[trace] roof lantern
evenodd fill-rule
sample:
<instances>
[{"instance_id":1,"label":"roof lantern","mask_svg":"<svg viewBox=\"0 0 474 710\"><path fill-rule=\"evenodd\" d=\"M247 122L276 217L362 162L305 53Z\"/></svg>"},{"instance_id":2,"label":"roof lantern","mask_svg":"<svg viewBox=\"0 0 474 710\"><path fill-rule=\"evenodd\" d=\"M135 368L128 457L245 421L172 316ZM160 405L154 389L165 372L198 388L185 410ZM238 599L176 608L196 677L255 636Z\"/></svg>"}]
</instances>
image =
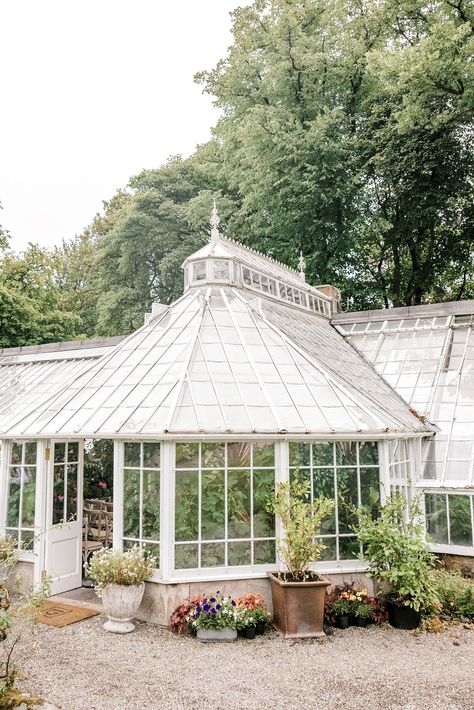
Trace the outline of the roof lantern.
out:
<instances>
[{"instance_id":1,"label":"roof lantern","mask_svg":"<svg viewBox=\"0 0 474 710\"><path fill-rule=\"evenodd\" d=\"M185 275L185 291L205 285L227 285L257 293L261 297L282 302L303 310L312 312L329 319L337 307L337 299L306 283L305 278L305 260L301 251L298 263L298 271L272 258L224 236L219 231L220 220L215 199L210 222L210 239L206 245L187 258L182 265Z\"/></svg>"}]
</instances>

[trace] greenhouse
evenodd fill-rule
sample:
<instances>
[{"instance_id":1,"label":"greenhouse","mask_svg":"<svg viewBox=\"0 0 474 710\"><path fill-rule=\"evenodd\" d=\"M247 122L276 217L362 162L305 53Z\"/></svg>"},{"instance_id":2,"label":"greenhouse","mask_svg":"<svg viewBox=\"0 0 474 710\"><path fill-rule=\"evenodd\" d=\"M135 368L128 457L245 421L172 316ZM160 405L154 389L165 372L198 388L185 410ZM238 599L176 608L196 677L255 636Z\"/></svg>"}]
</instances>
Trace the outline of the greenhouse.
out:
<instances>
[{"instance_id":1,"label":"greenhouse","mask_svg":"<svg viewBox=\"0 0 474 710\"><path fill-rule=\"evenodd\" d=\"M180 591L232 581L233 589L267 588L266 572L279 566L276 549L280 526L266 508L276 484L297 475L310 480L312 496L326 495L335 500L335 512L321 531L326 547L318 568L331 576L363 574L365 567L354 535L349 504L377 509L391 491L424 491L427 527L438 551L472 556L474 405L474 345L469 302L407 309L340 314L340 293L332 286L313 287L305 282L303 259L299 272L222 236L214 213L210 242L184 261L184 295L169 306L156 303L140 329L127 337L13 349L0 351L0 436L2 440L0 532L17 540L19 563L33 581L46 572L53 580L53 594L81 587L87 556L97 543L125 549L136 544L157 556L157 567L145 599L148 617L164 622ZM84 498L84 455L92 441L113 441L113 496L98 502Z\"/></svg>"}]
</instances>

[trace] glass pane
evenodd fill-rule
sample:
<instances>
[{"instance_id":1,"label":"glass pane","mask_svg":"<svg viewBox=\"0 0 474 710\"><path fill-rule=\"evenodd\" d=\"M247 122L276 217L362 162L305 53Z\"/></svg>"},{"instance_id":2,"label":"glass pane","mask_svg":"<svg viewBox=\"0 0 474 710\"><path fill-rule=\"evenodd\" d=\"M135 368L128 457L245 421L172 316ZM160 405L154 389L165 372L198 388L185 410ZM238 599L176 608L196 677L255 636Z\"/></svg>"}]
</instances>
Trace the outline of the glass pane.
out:
<instances>
[{"instance_id":1,"label":"glass pane","mask_svg":"<svg viewBox=\"0 0 474 710\"><path fill-rule=\"evenodd\" d=\"M345 442L336 442L336 461L337 465L357 465L357 442L343 441Z\"/></svg>"},{"instance_id":2,"label":"glass pane","mask_svg":"<svg viewBox=\"0 0 474 710\"><path fill-rule=\"evenodd\" d=\"M64 521L65 513L65 506L64 502L65 494L64 465L54 465L53 484L53 507L52 524L54 525Z\"/></svg>"},{"instance_id":3,"label":"glass pane","mask_svg":"<svg viewBox=\"0 0 474 710\"><path fill-rule=\"evenodd\" d=\"M66 512L66 520L77 520L77 506L78 502L77 495L77 464L67 465L67 489Z\"/></svg>"},{"instance_id":4,"label":"glass pane","mask_svg":"<svg viewBox=\"0 0 474 710\"><path fill-rule=\"evenodd\" d=\"M425 501L426 521L427 531L433 541L442 544L448 544L447 517L446 500L446 496L441 494L425 494Z\"/></svg>"},{"instance_id":5,"label":"glass pane","mask_svg":"<svg viewBox=\"0 0 474 710\"><path fill-rule=\"evenodd\" d=\"M15 527L19 526L20 489L21 481L21 467L14 466L10 468L8 496L7 526Z\"/></svg>"},{"instance_id":6,"label":"glass pane","mask_svg":"<svg viewBox=\"0 0 474 710\"><path fill-rule=\"evenodd\" d=\"M220 471L203 471L201 475L201 537L205 540L211 540L225 538L225 499L224 470Z\"/></svg>"},{"instance_id":7,"label":"glass pane","mask_svg":"<svg viewBox=\"0 0 474 710\"><path fill-rule=\"evenodd\" d=\"M69 442L68 445L67 451L68 455L68 462L71 463L78 462L79 456L79 446L78 442Z\"/></svg>"},{"instance_id":8,"label":"glass pane","mask_svg":"<svg viewBox=\"0 0 474 710\"><path fill-rule=\"evenodd\" d=\"M143 466L149 468L160 468L160 443L143 443Z\"/></svg>"},{"instance_id":9,"label":"glass pane","mask_svg":"<svg viewBox=\"0 0 474 710\"><path fill-rule=\"evenodd\" d=\"M123 540L123 550L126 551L132 549L137 546L137 542L133 540Z\"/></svg>"},{"instance_id":10,"label":"glass pane","mask_svg":"<svg viewBox=\"0 0 474 710\"><path fill-rule=\"evenodd\" d=\"M181 471L176 471L175 517L175 540L196 540L198 537L198 472Z\"/></svg>"},{"instance_id":11,"label":"glass pane","mask_svg":"<svg viewBox=\"0 0 474 710\"><path fill-rule=\"evenodd\" d=\"M274 564L276 561L276 555L275 540L258 540L253 543L254 551L254 564Z\"/></svg>"},{"instance_id":12,"label":"glass pane","mask_svg":"<svg viewBox=\"0 0 474 710\"><path fill-rule=\"evenodd\" d=\"M244 468L250 466L250 458L251 444L244 442L227 443L227 464L229 468L234 468L239 467Z\"/></svg>"},{"instance_id":13,"label":"glass pane","mask_svg":"<svg viewBox=\"0 0 474 710\"><path fill-rule=\"evenodd\" d=\"M176 444L176 468L199 468L199 444L183 444Z\"/></svg>"},{"instance_id":14,"label":"glass pane","mask_svg":"<svg viewBox=\"0 0 474 710\"><path fill-rule=\"evenodd\" d=\"M263 442L255 442L253 445L253 467L274 467L275 463L274 445Z\"/></svg>"},{"instance_id":15,"label":"glass pane","mask_svg":"<svg viewBox=\"0 0 474 710\"><path fill-rule=\"evenodd\" d=\"M369 511L370 511L373 517L377 517L380 505L379 468L360 468L361 505Z\"/></svg>"},{"instance_id":16,"label":"glass pane","mask_svg":"<svg viewBox=\"0 0 474 710\"><path fill-rule=\"evenodd\" d=\"M254 537L271 537L275 535L275 518L273 514L267 510L269 500L275 496L275 475L273 470L254 470L253 475L253 533Z\"/></svg>"},{"instance_id":17,"label":"glass pane","mask_svg":"<svg viewBox=\"0 0 474 710\"><path fill-rule=\"evenodd\" d=\"M313 466L332 466L334 462L333 455L333 450L334 450L332 442L320 442L322 443L313 444Z\"/></svg>"},{"instance_id":18,"label":"glass pane","mask_svg":"<svg viewBox=\"0 0 474 710\"><path fill-rule=\"evenodd\" d=\"M450 540L452 545L460 545L471 546L473 538L472 529L470 503L469 496L457 495L448 495L448 499L450 523Z\"/></svg>"},{"instance_id":19,"label":"glass pane","mask_svg":"<svg viewBox=\"0 0 474 710\"><path fill-rule=\"evenodd\" d=\"M297 442L291 442L289 445L289 454L290 466L310 466L310 450L311 446L309 443Z\"/></svg>"},{"instance_id":20,"label":"glass pane","mask_svg":"<svg viewBox=\"0 0 474 710\"><path fill-rule=\"evenodd\" d=\"M378 465L378 442L364 442L359 444L359 461L360 465Z\"/></svg>"},{"instance_id":21,"label":"glass pane","mask_svg":"<svg viewBox=\"0 0 474 710\"><path fill-rule=\"evenodd\" d=\"M140 472L135 470L130 470L124 469L124 488L123 492L124 504L123 502L124 509L123 532L124 536L138 538L140 533L140 513L139 509L140 503Z\"/></svg>"},{"instance_id":22,"label":"glass pane","mask_svg":"<svg viewBox=\"0 0 474 710\"><path fill-rule=\"evenodd\" d=\"M336 544L336 537L332 538L320 538L321 542L325 545L325 549L321 552L321 561L332 561L337 559Z\"/></svg>"},{"instance_id":23,"label":"glass pane","mask_svg":"<svg viewBox=\"0 0 474 710\"><path fill-rule=\"evenodd\" d=\"M15 441L12 445L11 456L11 464L17 465L22 463L22 445L16 442Z\"/></svg>"},{"instance_id":24,"label":"glass pane","mask_svg":"<svg viewBox=\"0 0 474 710\"><path fill-rule=\"evenodd\" d=\"M213 263L213 275L214 279L219 280L228 280L229 276L229 262L225 261L215 260Z\"/></svg>"},{"instance_id":25,"label":"glass pane","mask_svg":"<svg viewBox=\"0 0 474 710\"><path fill-rule=\"evenodd\" d=\"M175 569L194 569L198 567L198 544L185 544L183 545L175 545Z\"/></svg>"},{"instance_id":26,"label":"glass pane","mask_svg":"<svg viewBox=\"0 0 474 710\"><path fill-rule=\"evenodd\" d=\"M334 483L334 474L333 469L314 469L313 476L313 495L314 499L322 497L335 500ZM335 509L328 518L324 519L321 526L321 532L324 534L336 533Z\"/></svg>"},{"instance_id":27,"label":"glass pane","mask_svg":"<svg viewBox=\"0 0 474 710\"><path fill-rule=\"evenodd\" d=\"M34 532L30 530L21 530L21 549L32 552L34 543Z\"/></svg>"},{"instance_id":28,"label":"glass pane","mask_svg":"<svg viewBox=\"0 0 474 710\"><path fill-rule=\"evenodd\" d=\"M198 281L205 280L206 276L206 261L201 261L193 264L193 280Z\"/></svg>"},{"instance_id":29,"label":"glass pane","mask_svg":"<svg viewBox=\"0 0 474 710\"><path fill-rule=\"evenodd\" d=\"M229 470L227 479L228 483L228 538L243 538L250 537L250 472L246 470Z\"/></svg>"},{"instance_id":30,"label":"glass pane","mask_svg":"<svg viewBox=\"0 0 474 710\"><path fill-rule=\"evenodd\" d=\"M351 506L358 508L357 469L337 469L338 514L339 528L339 533L344 533L353 532L352 527L357 521L357 515L351 510Z\"/></svg>"},{"instance_id":31,"label":"glass pane","mask_svg":"<svg viewBox=\"0 0 474 710\"><path fill-rule=\"evenodd\" d=\"M155 569L159 568L160 562L160 545L158 544L148 543L144 542L142 548L145 554L153 555L156 559L156 565Z\"/></svg>"},{"instance_id":32,"label":"glass pane","mask_svg":"<svg viewBox=\"0 0 474 710\"><path fill-rule=\"evenodd\" d=\"M249 540L248 542L228 542L228 566L251 565L251 544Z\"/></svg>"},{"instance_id":33,"label":"glass pane","mask_svg":"<svg viewBox=\"0 0 474 710\"><path fill-rule=\"evenodd\" d=\"M30 442L25 444L25 464L34 465L36 464L37 452L37 446L36 442Z\"/></svg>"},{"instance_id":34,"label":"glass pane","mask_svg":"<svg viewBox=\"0 0 474 710\"><path fill-rule=\"evenodd\" d=\"M339 559L344 560L357 559L360 551L360 546L356 537L339 537Z\"/></svg>"},{"instance_id":35,"label":"glass pane","mask_svg":"<svg viewBox=\"0 0 474 710\"><path fill-rule=\"evenodd\" d=\"M142 523L142 538L160 541L160 471L143 471L143 500Z\"/></svg>"},{"instance_id":36,"label":"glass pane","mask_svg":"<svg viewBox=\"0 0 474 710\"><path fill-rule=\"evenodd\" d=\"M140 467L140 451L141 445L137 442L128 442L124 444L124 463L126 467Z\"/></svg>"},{"instance_id":37,"label":"glass pane","mask_svg":"<svg viewBox=\"0 0 474 710\"><path fill-rule=\"evenodd\" d=\"M209 444L202 444L201 451L201 468L223 468L225 465L225 444L217 443L211 443Z\"/></svg>"},{"instance_id":38,"label":"glass pane","mask_svg":"<svg viewBox=\"0 0 474 710\"><path fill-rule=\"evenodd\" d=\"M64 463L65 461L66 449L66 444L64 443L56 443L54 446L54 463Z\"/></svg>"},{"instance_id":39,"label":"glass pane","mask_svg":"<svg viewBox=\"0 0 474 710\"><path fill-rule=\"evenodd\" d=\"M225 566L225 543L219 543L204 543L201 547L201 567L208 567Z\"/></svg>"}]
</instances>

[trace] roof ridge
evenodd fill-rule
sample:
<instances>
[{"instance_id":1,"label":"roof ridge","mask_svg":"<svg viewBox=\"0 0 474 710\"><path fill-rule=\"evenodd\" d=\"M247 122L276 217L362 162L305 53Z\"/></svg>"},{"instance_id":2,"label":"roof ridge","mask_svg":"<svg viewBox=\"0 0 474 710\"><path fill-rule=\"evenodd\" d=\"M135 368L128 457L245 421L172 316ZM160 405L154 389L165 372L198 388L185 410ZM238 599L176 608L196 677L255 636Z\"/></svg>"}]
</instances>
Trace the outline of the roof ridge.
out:
<instances>
[{"instance_id":1,"label":"roof ridge","mask_svg":"<svg viewBox=\"0 0 474 710\"><path fill-rule=\"evenodd\" d=\"M252 248L245 244L232 238L220 234L221 239L230 242L230 243L242 248L259 257L266 259L291 272L301 279L299 271L281 261L277 260L272 257Z\"/></svg>"}]
</instances>

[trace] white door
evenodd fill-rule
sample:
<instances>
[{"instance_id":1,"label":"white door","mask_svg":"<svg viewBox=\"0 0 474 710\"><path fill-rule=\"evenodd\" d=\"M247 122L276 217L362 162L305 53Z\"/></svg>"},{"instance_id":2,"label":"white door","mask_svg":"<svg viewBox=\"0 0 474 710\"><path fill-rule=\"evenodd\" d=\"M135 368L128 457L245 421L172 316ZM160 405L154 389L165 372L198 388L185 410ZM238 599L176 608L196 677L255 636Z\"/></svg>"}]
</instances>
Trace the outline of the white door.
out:
<instances>
[{"instance_id":1,"label":"white door","mask_svg":"<svg viewBox=\"0 0 474 710\"><path fill-rule=\"evenodd\" d=\"M82 586L82 503L83 471L83 442L52 442L48 474L46 519L45 562L46 574L52 579L51 594L57 594Z\"/></svg>"}]
</instances>

